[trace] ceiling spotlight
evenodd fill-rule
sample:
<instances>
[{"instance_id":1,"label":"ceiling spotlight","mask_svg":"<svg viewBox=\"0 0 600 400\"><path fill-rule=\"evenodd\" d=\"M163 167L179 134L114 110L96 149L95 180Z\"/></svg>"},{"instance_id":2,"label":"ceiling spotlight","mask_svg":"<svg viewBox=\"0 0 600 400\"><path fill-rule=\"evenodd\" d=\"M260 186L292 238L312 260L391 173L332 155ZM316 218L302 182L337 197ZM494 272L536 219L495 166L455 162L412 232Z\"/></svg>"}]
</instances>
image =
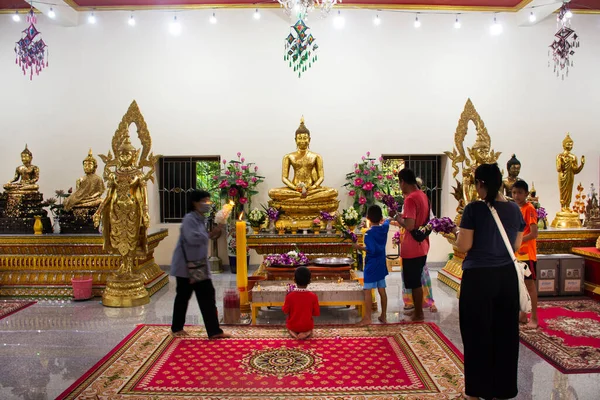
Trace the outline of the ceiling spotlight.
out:
<instances>
[{"instance_id":1,"label":"ceiling spotlight","mask_svg":"<svg viewBox=\"0 0 600 400\"><path fill-rule=\"evenodd\" d=\"M169 27L169 30L172 35L177 36L181 34L182 27L181 26L181 25L177 19L177 16L174 16L174 18Z\"/></svg>"},{"instance_id":2,"label":"ceiling spotlight","mask_svg":"<svg viewBox=\"0 0 600 400\"><path fill-rule=\"evenodd\" d=\"M128 21L128 24L133 27L134 26L136 25L136 21L132 13Z\"/></svg>"},{"instance_id":3,"label":"ceiling spotlight","mask_svg":"<svg viewBox=\"0 0 600 400\"><path fill-rule=\"evenodd\" d=\"M416 17L415 16L414 26L415 28L419 28L421 25L421 23L418 17L418 13Z\"/></svg>"},{"instance_id":4,"label":"ceiling spotlight","mask_svg":"<svg viewBox=\"0 0 600 400\"><path fill-rule=\"evenodd\" d=\"M502 33L503 31L503 27L497 20L495 16L494 19L493 23L490 27L490 33L493 35L498 35Z\"/></svg>"},{"instance_id":5,"label":"ceiling spotlight","mask_svg":"<svg viewBox=\"0 0 600 400\"><path fill-rule=\"evenodd\" d=\"M21 19L19 14L18 11L15 11L15 14L13 14L12 18L14 22L19 22Z\"/></svg>"},{"instance_id":6,"label":"ceiling spotlight","mask_svg":"<svg viewBox=\"0 0 600 400\"><path fill-rule=\"evenodd\" d=\"M259 20L261 17L261 15L257 8L253 14L253 18L256 20Z\"/></svg>"},{"instance_id":7,"label":"ceiling spotlight","mask_svg":"<svg viewBox=\"0 0 600 400\"><path fill-rule=\"evenodd\" d=\"M457 15L455 21L454 26L455 29L460 29L461 27L461 21L460 23L459 19Z\"/></svg>"},{"instance_id":8,"label":"ceiling spotlight","mask_svg":"<svg viewBox=\"0 0 600 400\"><path fill-rule=\"evenodd\" d=\"M211 17L210 16L209 20L211 24L215 24L217 23L217 19L215 13L213 13Z\"/></svg>"},{"instance_id":9,"label":"ceiling spotlight","mask_svg":"<svg viewBox=\"0 0 600 400\"><path fill-rule=\"evenodd\" d=\"M56 14L52 7L51 7L49 11L48 12L47 16L52 19L54 19L56 16Z\"/></svg>"},{"instance_id":10,"label":"ceiling spotlight","mask_svg":"<svg viewBox=\"0 0 600 400\"><path fill-rule=\"evenodd\" d=\"M97 23L96 22L96 18L93 12L88 16L88 23L93 24Z\"/></svg>"},{"instance_id":11,"label":"ceiling spotlight","mask_svg":"<svg viewBox=\"0 0 600 400\"><path fill-rule=\"evenodd\" d=\"M529 20L531 23L535 22L537 18L536 19L536 15L532 12L534 11L532 11L529 16Z\"/></svg>"},{"instance_id":12,"label":"ceiling spotlight","mask_svg":"<svg viewBox=\"0 0 600 400\"><path fill-rule=\"evenodd\" d=\"M334 22L334 27L338 29L342 29L345 25L345 20L343 16L341 16L341 13L338 9L338 14L334 19L333 24Z\"/></svg>"},{"instance_id":13,"label":"ceiling spotlight","mask_svg":"<svg viewBox=\"0 0 600 400\"><path fill-rule=\"evenodd\" d=\"M381 20L377 14L373 21L373 23L377 26L379 26L381 24Z\"/></svg>"}]
</instances>

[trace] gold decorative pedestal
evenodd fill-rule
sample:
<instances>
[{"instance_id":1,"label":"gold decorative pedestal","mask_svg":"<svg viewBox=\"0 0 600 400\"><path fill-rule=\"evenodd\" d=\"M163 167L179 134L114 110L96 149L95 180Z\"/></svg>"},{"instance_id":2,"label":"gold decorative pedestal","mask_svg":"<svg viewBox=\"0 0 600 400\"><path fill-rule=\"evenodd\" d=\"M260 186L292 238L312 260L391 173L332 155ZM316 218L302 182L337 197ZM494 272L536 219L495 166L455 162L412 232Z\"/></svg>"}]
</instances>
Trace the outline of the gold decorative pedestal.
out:
<instances>
[{"instance_id":1,"label":"gold decorative pedestal","mask_svg":"<svg viewBox=\"0 0 600 400\"><path fill-rule=\"evenodd\" d=\"M148 292L144 286L144 282L141 275L133 275L121 277L117 274L113 274L108 279L102 298L102 302L104 306L113 307L133 307L148 304L150 300Z\"/></svg>"},{"instance_id":2,"label":"gold decorative pedestal","mask_svg":"<svg viewBox=\"0 0 600 400\"><path fill-rule=\"evenodd\" d=\"M582 225L578 214L574 212L566 212L562 211L557 213L554 220L552 221L551 226L553 228L567 229L580 228L582 227Z\"/></svg>"},{"instance_id":3,"label":"gold decorative pedestal","mask_svg":"<svg viewBox=\"0 0 600 400\"><path fill-rule=\"evenodd\" d=\"M293 250L297 250L306 254L309 259L321 257L346 257L355 255L355 251L352 247L352 243L347 240L343 241L340 235L322 233L320 234L304 234L300 233L294 234L249 234L247 237L247 246L262 255L286 253ZM363 234L356 233L360 244Z\"/></svg>"},{"instance_id":4,"label":"gold decorative pedestal","mask_svg":"<svg viewBox=\"0 0 600 400\"><path fill-rule=\"evenodd\" d=\"M69 298L73 296L71 278L93 277L92 296L102 296L112 275L120 267L121 256L110 254L104 250L102 236L98 234L58 235L32 235L0 235L0 296L44 298L50 297L59 298ZM133 273L139 275L144 288L151 296L168 283L168 277L154 261L154 250L169 233L165 228L147 235L148 251L138 255L133 265Z\"/></svg>"}]
</instances>

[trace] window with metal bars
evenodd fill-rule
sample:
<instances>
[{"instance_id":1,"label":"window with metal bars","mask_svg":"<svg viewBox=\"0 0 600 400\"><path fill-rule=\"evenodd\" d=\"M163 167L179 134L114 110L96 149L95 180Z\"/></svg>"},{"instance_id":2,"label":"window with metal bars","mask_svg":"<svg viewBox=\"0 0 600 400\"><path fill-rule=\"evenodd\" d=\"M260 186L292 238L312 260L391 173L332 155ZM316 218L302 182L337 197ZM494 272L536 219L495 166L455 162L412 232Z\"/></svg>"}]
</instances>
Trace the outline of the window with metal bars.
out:
<instances>
[{"instance_id":1,"label":"window with metal bars","mask_svg":"<svg viewBox=\"0 0 600 400\"><path fill-rule=\"evenodd\" d=\"M219 193L215 186L215 181L212 176L220 175L220 156L195 156L193 157L162 157L159 161L158 181L160 204L160 217L161 223L180 223L188 210L188 192L198 189L210 191L213 202L218 203L219 199Z\"/></svg>"},{"instance_id":2,"label":"window with metal bars","mask_svg":"<svg viewBox=\"0 0 600 400\"><path fill-rule=\"evenodd\" d=\"M415 175L422 180L431 203L432 210L438 218L441 213L441 189L442 185L441 178L441 155L383 155L383 164L394 170L399 170L404 168L408 168L414 171Z\"/></svg>"}]
</instances>

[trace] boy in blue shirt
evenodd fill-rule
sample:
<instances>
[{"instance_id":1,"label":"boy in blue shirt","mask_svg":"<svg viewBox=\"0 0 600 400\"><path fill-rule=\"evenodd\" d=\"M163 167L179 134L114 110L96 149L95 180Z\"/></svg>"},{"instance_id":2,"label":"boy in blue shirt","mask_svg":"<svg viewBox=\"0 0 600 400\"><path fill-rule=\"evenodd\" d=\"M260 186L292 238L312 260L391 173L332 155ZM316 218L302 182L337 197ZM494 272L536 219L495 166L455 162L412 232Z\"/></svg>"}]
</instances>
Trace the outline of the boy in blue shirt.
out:
<instances>
[{"instance_id":1,"label":"boy in blue shirt","mask_svg":"<svg viewBox=\"0 0 600 400\"><path fill-rule=\"evenodd\" d=\"M364 270L364 286L365 308L364 317L359 323L359 325L366 325L371 324L371 318L372 298L371 291L376 288L379 292L381 305L382 309L381 314L378 318L381 323L386 323L387 304L386 285L385 278L388 274L386 262L386 246L389 227L389 220L382 222L383 217L381 208L377 205L371 205L367 211L367 219L371 222L371 227L365 234L364 239L365 247L354 243L353 248L362 251L366 251L366 264Z\"/></svg>"}]
</instances>

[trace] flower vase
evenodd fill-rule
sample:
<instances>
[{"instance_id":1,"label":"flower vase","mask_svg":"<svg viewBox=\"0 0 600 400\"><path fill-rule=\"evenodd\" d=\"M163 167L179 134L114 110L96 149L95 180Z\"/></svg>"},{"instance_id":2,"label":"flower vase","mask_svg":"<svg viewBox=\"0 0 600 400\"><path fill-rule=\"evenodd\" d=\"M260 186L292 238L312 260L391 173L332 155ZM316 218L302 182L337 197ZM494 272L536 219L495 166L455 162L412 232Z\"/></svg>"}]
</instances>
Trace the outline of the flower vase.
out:
<instances>
[{"instance_id":1,"label":"flower vase","mask_svg":"<svg viewBox=\"0 0 600 400\"><path fill-rule=\"evenodd\" d=\"M61 233L61 229L59 219L57 218L55 218L53 222L53 231L55 234L59 234Z\"/></svg>"},{"instance_id":2,"label":"flower vase","mask_svg":"<svg viewBox=\"0 0 600 400\"><path fill-rule=\"evenodd\" d=\"M278 232L279 235L284 235L285 233L285 229L279 229Z\"/></svg>"},{"instance_id":3,"label":"flower vase","mask_svg":"<svg viewBox=\"0 0 600 400\"><path fill-rule=\"evenodd\" d=\"M252 227L253 234L258 235L260 231L260 227Z\"/></svg>"},{"instance_id":4,"label":"flower vase","mask_svg":"<svg viewBox=\"0 0 600 400\"><path fill-rule=\"evenodd\" d=\"M352 225L351 225L349 227L348 225L348 230L351 232L355 232L356 226Z\"/></svg>"},{"instance_id":5,"label":"flower vase","mask_svg":"<svg viewBox=\"0 0 600 400\"><path fill-rule=\"evenodd\" d=\"M270 220L269 222L269 226L268 230L270 233L274 233L276 232L275 221Z\"/></svg>"},{"instance_id":6,"label":"flower vase","mask_svg":"<svg viewBox=\"0 0 600 400\"><path fill-rule=\"evenodd\" d=\"M328 234L334 233L333 232L333 221L327 221L326 229Z\"/></svg>"},{"instance_id":7,"label":"flower vase","mask_svg":"<svg viewBox=\"0 0 600 400\"><path fill-rule=\"evenodd\" d=\"M320 233L320 226L314 226L313 228L313 232L316 236L317 235Z\"/></svg>"}]
</instances>

